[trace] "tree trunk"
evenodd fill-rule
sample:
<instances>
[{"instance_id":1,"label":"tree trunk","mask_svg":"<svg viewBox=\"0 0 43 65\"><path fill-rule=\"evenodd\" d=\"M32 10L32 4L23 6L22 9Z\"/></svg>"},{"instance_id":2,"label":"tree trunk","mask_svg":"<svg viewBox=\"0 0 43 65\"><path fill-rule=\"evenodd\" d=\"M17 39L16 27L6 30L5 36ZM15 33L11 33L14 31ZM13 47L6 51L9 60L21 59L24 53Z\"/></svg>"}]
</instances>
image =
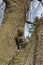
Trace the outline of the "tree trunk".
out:
<instances>
[{"instance_id":1,"label":"tree trunk","mask_svg":"<svg viewBox=\"0 0 43 65\"><path fill-rule=\"evenodd\" d=\"M18 0L20 1L16 0L3 0L7 3L6 8L6 10L5 15L2 26L0 30L0 65L34 65L32 64L37 65L42 65L43 63L43 51L42 53L43 45L43 26L39 26L41 27L37 29L38 31L37 30L38 35L37 33L38 37L38 41L36 42L38 42L38 46L37 50L39 51L35 52L36 39L35 35L36 37L36 34L33 34L30 40L26 46L24 47L22 52L18 52L17 50L17 46L15 40L16 35L17 37L17 30L19 26L25 27L24 26L25 20L24 16L25 18L25 14L24 11L26 12L28 8L28 5L26 4L25 6L26 1L28 0L26 0L24 3L24 0ZM24 6L24 4L26 9L26 11L25 11ZM36 56L35 58L36 54L38 54L37 58ZM35 64L34 62L35 59ZM36 62L37 60L37 64Z\"/></svg>"}]
</instances>

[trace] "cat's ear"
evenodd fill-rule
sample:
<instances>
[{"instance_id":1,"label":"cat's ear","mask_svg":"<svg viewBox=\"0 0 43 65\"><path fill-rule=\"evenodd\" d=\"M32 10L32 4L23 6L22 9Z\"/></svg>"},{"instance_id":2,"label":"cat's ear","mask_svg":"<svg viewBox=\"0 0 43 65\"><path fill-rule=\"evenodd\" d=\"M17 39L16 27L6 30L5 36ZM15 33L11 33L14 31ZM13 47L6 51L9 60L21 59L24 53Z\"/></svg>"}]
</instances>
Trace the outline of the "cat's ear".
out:
<instances>
[{"instance_id":1,"label":"cat's ear","mask_svg":"<svg viewBox=\"0 0 43 65\"><path fill-rule=\"evenodd\" d=\"M42 6L43 4L43 0L41 0Z\"/></svg>"},{"instance_id":2,"label":"cat's ear","mask_svg":"<svg viewBox=\"0 0 43 65\"><path fill-rule=\"evenodd\" d=\"M37 0L40 1L42 4L43 6L43 0Z\"/></svg>"}]
</instances>

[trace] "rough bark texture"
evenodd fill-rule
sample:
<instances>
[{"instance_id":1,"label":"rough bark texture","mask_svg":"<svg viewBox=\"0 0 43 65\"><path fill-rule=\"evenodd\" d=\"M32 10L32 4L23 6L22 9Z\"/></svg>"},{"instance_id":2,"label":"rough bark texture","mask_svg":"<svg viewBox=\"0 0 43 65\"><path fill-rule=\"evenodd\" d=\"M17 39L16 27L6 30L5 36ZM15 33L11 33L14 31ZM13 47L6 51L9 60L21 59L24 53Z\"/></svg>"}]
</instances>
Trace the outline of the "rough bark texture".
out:
<instances>
[{"instance_id":1,"label":"rough bark texture","mask_svg":"<svg viewBox=\"0 0 43 65\"><path fill-rule=\"evenodd\" d=\"M18 53L17 50L17 46L15 42L15 38L17 34L17 29L19 25L22 26L24 26L25 20L25 12L24 14L25 10L26 7L26 10L27 12L28 4L27 5L26 2L28 3L28 1L22 0L17 1L19 0L5 0L6 4L7 2L7 6L6 10L5 15L2 26L0 30L0 65L42 65L43 63L43 25L39 26L37 29L37 34L35 33L34 35L34 32L30 40L27 45L23 48L23 51ZM25 6L25 8L24 9L24 4L26 4Z\"/></svg>"}]
</instances>

